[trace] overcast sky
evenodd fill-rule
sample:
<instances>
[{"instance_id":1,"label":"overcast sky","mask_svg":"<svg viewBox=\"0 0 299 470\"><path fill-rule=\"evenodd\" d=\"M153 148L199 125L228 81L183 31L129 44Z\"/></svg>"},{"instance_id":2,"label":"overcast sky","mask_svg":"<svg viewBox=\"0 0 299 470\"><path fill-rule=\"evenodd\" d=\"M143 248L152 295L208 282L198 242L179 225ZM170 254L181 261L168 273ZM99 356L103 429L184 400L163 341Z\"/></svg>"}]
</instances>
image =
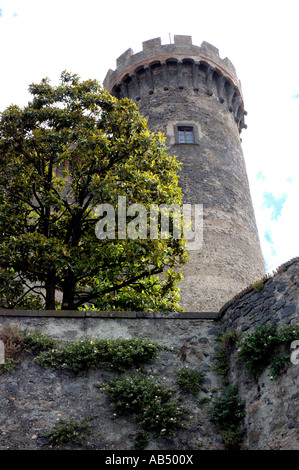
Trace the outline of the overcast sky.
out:
<instances>
[{"instance_id":1,"label":"overcast sky","mask_svg":"<svg viewBox=\"0 0 299 470\"><path fill-rule=\"evenodd\" d=\"M95 78L102 83L109 68L115 69L117 57L130 47L136 53L142 50L142 42L160 36L163 44L168 44L174 35L190 35L194 44L200 46L204 40L218 48L222 58L228 57L233 63L241 81L247 115L246 122L249 129L242 131L242 143L266 269L270 272L281 264L299 255L298 243L299 233L298 211L299 181L299 31L298 23L299 0L225 0L177 2L173 0L152 0L148 2L133 0L116 0L108 2L101 0L0 0L0 41L1 45L0 112L12 103L23 107L30 99L27 86L33 82L38 83L43 77L49 77L54 85L58 84L60 74L64 70L78 74L82 79Z\"/></svg>"}]
</instances>

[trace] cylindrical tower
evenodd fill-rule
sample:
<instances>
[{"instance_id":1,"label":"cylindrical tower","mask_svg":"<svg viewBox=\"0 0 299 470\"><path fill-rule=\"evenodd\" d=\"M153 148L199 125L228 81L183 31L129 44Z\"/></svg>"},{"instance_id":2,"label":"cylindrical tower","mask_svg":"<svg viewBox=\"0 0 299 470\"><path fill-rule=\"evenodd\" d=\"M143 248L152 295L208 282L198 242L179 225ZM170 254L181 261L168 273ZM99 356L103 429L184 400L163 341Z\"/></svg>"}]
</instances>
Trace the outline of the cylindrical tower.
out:
<instances>
[{"instance_id":1,"label":"cylindrical tower","mask_svg":"<svg viewBox=\"0 0 299 470\"><path fill-rule=\"evenodd\" d=\"M191 36L174 36L174 44L162 45L160 37L143 43L143 51L135 54L130 48L117 59L116 71L109 70L104 81L104 86L117 97L128 97L137 103L141 113L148 121L149 129L162 132L167 136L168 153L177 155L182 163L180 182L184 196L184 204L203 204L203 244L200 250L189 252L190 259L184 269L184 279L181 283L181 302L187 312L215 312L236 294L258 277L264 275L264 264L259 241L239 132L245 127L244 120L245 114L241 86L234 67L229 60L220 58L218 49L204 41L200 46L193 46Z\"/></svg>"}]
</instances>

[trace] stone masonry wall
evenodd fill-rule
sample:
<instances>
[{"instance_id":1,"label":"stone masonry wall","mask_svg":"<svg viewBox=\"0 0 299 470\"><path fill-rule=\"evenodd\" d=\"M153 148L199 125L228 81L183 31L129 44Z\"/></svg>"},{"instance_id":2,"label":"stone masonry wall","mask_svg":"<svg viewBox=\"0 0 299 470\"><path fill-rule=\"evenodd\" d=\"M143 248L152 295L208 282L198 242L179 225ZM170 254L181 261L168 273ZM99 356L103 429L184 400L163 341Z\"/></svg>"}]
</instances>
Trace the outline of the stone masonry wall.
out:
<instances>
[{"instance_id":1,"label":"stone masonry wall","mask_svg":"<svg viewBox=\"0 0 299 470\"><path fill-rule=\"evenodd\" d=\"M131 417L112 419L113 410L107 397L94 386L95 383L106 381L118 375L104 370L88 371L81 377L74 377L66 371L55 371L44 369L29 359L22 363L13 375L7 374L0 376L0 448L43 450L49 450L49 441L43 438L43 434L54 426L59 419L80 421L88 416L97 415L92 424L95 433L99 433L100 437L95 437L94 448L100 450L134 450L134 439L139 427ZM105 318L1 317L1 324L17 325L23 328L32 328L55 337L69 341L82 337L117 338L145 337L159 344L182 352L161 351L158 359L147 367L148 371L159 376L165 385L175 387L175 376L174 371L182 367L197 368L207 374L200 397L213 395L212 390L221 386L220 379L212 369L215 340L219 333L219 327L211 320L131 318ZM208 404L199 404L198 399L189 394L183 396L182 404L188 407L187 429L181 431L174 437L152 437L147 448L151 450L176 449L222 449L223 445L208 417Z\"/></svg>"},{"instance_id":2,"label":"stone masonry wall","mask_svg":"<svg viewBox=\"0 0 299 470\"><path fill-rule=\"evenodd\" d=\"M273 278L265 280L263 291L258 293L250 289L222 308L217 318L207 317L200 313L159 315L131 312L36 312L0 311L0 331L6 325L37 330L59 339L70 341L83 337L118 338L146 338L168 348L160 351L159 358L145 367L150 373L155 374L167 385L177 389L175 371L185 366L205 372L205 380L198 397L177 391L188 411L185 422L186 429L181 430L173 437L151 435L147 450L220 450L224 448L221 438L209 418L209 411L214 399L221 394L223 387L223 377L215 370L218 334L236 330L250 332L264 323L299 324L299 259L287 263ZM79 421L88 416L97 415L92 424L95 433L91 448L102 450L134 450L134 439L139 427L131 417L120 417L112 419L113 412L108 397L93 385L115 377L115 373L103 369L84 372L83 376L75 377L66 371L57 371L41 368L32 357L27 357L13 373L0 375L0 448L43 450L49 449L49 441L42 435L54 427L59 419L73 419ZM239 395L246 405L244 445L250 450L261 449L299 449L298 439L299 423L299 365L291 364L278 379L272 380L269 368L255 381L234 352L230 355L229 382L238 385ZM203 403L203 397L210 400Z\"/></svg>"},{"instance_id":3,"label":"stone masonry wall","mask_svg":"<svg viewBox=\"0 0 299 470\"><path fill-rule=\"evenodd\" d=\"M267 450L271 449L278 450L299 450L299 364L291 364L283 374L277 378L273 379L268 367L256 381L234 354L232 354L229 375L230 382L238 384L239 394L245 401L247 410L245 421L246 430L245 445L250 449ZM288 324L299 325L299 260L295 259L286 264L279 269L279 273L265 282L263 290L259 293L253 290L247 293L228 307L224 307L222 323L225 331L239 330L251 334L258 326L276 324L278 330L284 325Z\"/></svg>"}]
</instances>

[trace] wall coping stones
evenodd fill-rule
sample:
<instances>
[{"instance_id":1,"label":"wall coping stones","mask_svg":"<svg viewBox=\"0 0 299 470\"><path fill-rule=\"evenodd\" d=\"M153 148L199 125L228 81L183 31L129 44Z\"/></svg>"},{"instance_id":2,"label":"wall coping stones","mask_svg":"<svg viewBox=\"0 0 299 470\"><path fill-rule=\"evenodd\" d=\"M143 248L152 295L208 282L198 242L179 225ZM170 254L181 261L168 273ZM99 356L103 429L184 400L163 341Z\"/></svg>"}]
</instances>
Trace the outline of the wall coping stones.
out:
<instances>
[{"instance_id":1,"label":"wall coping stones","mask_svg":"<svg viewBox=\"0 0 299 470\"><path fill-rule=\"evenodd\" d=\"M284 271L288 271L288 274L293 275L295 274L298 268L299 264L299 257L291 259L277 268L276 272L273 273L273 277L267 277L264 281L264 286L270 287L274 291L275 289L279 292L283 292L287 286L285 283L276 280L276 276ZM255 303L261 302L260 293L254 291L253 286L248 286L246 289L235 296L235 298L229 300L220 308L219 313L219 317L222 318L231 307L236 309L237 302L241 301L240 304L244 304L248 298L250 300L250 304ZM269 286L277 281L280 285L278 286L272 285L271 287ZM291 265L293 267L290 269ZM271 296L273 293L271 291ZM283 303L283 298L281 300Z\"/></svg>"},{"instance_id":2,"label":"wall coping stones","mask_svg":"<svg viewBox=\"0 0 299 470\"><path fill-rule=\"evenodd\" d=\"M119 319L123 318L138 319L163 319L167 320L180 319L178 320L187 319L212 320L216 320L220 317L218 312L144 312L122 311L102 311L86 310L82 311L68 310L20 310L0 309L0 317L35 317L68 318L114 318Z\"/></svg>"},{"instance_id":3,"label":"wall coping stones","mask_svg":"<svg viewBox=\"0 0 299 470\"><path fill-rule=\"evenodd\" d=\"M294 258L280 266L273 278L269 278L264 281L264 288L262 292L257 294L251 286L231 300L224 304L222 308L217 312L158 312L126 311L65 310L26 310L0 309L0 318L11 317L35 317L39 318L43 317L54 318L94 318L103 319L108 318L113 319L137 319L194 320L209 320L220 321L225 324L237 321L238 322L248 315L247 321L254 323L260 313L263 313L262 317L267 317L272 311L272 316L275 312L281 318L296 316L296 305L292 297L286 302L286 296L288 289L288 283L294 281L299 265L299 258ZM278 275L287 272L287 277L282 277ZM292 278L289 282L290 274Z\"/></svg>"}]
</instances>

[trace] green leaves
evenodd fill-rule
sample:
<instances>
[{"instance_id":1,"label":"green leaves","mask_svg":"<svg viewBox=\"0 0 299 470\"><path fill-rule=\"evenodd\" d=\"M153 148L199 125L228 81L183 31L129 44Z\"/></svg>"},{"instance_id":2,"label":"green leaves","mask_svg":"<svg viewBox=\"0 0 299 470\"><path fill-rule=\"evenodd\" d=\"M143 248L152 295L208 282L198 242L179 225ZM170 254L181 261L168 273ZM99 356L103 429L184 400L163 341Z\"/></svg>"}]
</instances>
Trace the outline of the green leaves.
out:
<instances>
[{"instance_id":1,"label":"green leaves","mask_svg":"<svg viewBox=\"0 0 299 470\"><path fill-rule=\"evenodd\" d=\"M178 429L183 428L182 421L186 413L186 409L179 405L179 401L173 390L162 385L151 376L149 376L137 370L132 374L124 374L108 383L99 386L113 401L117 412L121 415L133 414L144 429L154 432L161 435L175 435Z\"/></svg>"},{"instance_id":2,"label":"green leaves","mask_svg":"<svg viewBox=\"0 0 299 470\"><path fill-rule=\"evenodd\" d=\"M104 366L115 371L123 371L131 367L146 364L155 359L159 349L157 345L145 339L139 339L135 338L129 339L94 339L86 338L72 342L61 344L57 342L53 347L40 351L36 358L37 363L45 367L72 371L76 375L80 375L90 368L100 368ZM35 338L34 337L29 346L33 348ZM28 345L30 338L27 334L26 340Z\"/></svg>"},{"instance_id":3,"label":"green leaves","mask_svg":"<svg viewBox=\"0 0 299 470\"><path fill-rule=\"evenodd\" d=\"M179 297L176 285L180 279L180 267L187 261L184 240L141 239L99 240L95 234L95 227L99 217L94 216L94 209L101 203L110 204L117 208L118 196L126 196L128 204L142 203L148 211L151 204L181 204L182 196L178 184L178 173L180 166L176 158L168 155L163 137L150 132L144 119L139 113L135 104L128 100L116 100L94 80L80 81L79 77L64 71L58 86L51 86L47 78L39 84L31 84L29 89L34 98L24 109L12 105L2 113L0 123L0 182L2 190L0 196L0 269L15 269L25 282L36 282L46 289L46 308L54 309L57 291L61 291L63 296L61 308L76 309L85 304L103 309L177 310ZM16 291L15 303L9 305L18 305L20 298ZM164 273L159 279L155 276Z\"/></svg>"},{"instance_id":4,"label":"green leaves","mask_svg":"<svg viewBox=\"0 0 299 470\"><path fill-rule=\"evenodd\" d=\"M277 331L277 324L269 325L265 324L257 328L250 334L244 335L243 340L240 344L240 349L238 353L238 357L246 362L246 367L253 375L256 379L269 365L273 377L277 377L285 367L287 365L291 363L290 358L291 355L289 346L292 341L298 339L299 335L299 325L284 325Z\"/></svg>"},{"instance_id":5,"label":"green leaves","mask_svg":"<svg viewBox=\"0 0 299 470\"><path fill-rule=\"evenodd\" d=\"M182 391L186 393L191 393L195 396L197 396L203 383L204 383L205 377L204 373L199 370L194 370L184 367L177 371L176 370L177 379L177 383Z\"/></svg>"},{"instance_id":6,"label":"green leaves","mask_svg":"<svg viewBox=\"0 0 299 470\"><path fill-rule=\"evenodd\" d=\"M215 424L221 435L223 441L227 450L240 450L242 447L242 439L244 432L244 430L241 424L246 415L245 404L240 398L238 393L238 389L236 385L230 385L225 388L220 396L214 400L213 404L210 410L210 419Z\"/></svg>"}]
</instances>

